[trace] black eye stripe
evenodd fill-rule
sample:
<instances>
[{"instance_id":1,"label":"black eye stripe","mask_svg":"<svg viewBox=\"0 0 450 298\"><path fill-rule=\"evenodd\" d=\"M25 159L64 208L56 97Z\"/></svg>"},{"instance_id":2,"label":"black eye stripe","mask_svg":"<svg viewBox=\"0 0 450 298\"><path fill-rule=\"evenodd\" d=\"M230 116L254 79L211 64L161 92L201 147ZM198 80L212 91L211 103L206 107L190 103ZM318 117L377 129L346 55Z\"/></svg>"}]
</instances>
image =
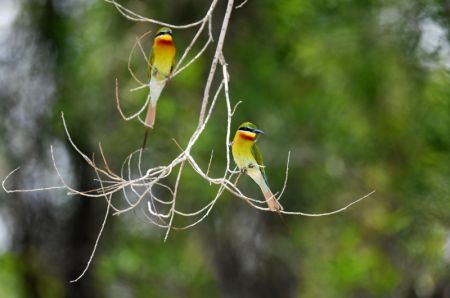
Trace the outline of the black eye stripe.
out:
<instances>
[{"instance_id":1,"label":"black eye stripe","mask_svg":"<svg viewBox=\"0 0 450 298\"><path fill-rule=\"evenodd\" d=\"M255 132L253 131L255 130L248 127L242 127L238 129L241 131L242 131Z\"/></svg>"},{"instance_id":2,"label":"black eye stripe","mask_svg":"<svg viewBox=\"0 0 450 298\"><path fill-rule=\"evenodd\" d=\"M164 31L157 33L155 37L162 36L163 35L167 35L165 34L172 36L172 33L169 31Z\"/></svg>"}]
</instances>

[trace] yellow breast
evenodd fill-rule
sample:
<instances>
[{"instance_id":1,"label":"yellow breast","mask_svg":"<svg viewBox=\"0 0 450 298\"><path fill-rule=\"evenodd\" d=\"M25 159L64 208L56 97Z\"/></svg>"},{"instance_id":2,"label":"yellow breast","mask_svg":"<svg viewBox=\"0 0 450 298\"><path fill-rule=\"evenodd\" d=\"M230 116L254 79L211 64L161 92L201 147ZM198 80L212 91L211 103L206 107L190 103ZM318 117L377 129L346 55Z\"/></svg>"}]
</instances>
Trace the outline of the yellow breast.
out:
<instances>
[{"instance_id":1,"label":"yellow breast","mask_svg":"<svg viewBox=\"0 0 450 298\"><path fill-rule=\"evenodd\" d=\"M170 36L167 36L171 39L167 39L166 36L161 36L156 39L153 47L153 52L154 58L153 63L153 67L157 69L158 73L165 77L169 77L174 62L176 51L174 45Z\"/></svg>"},{"instance_id":2,"label":"yellow breast","mask_svg":"<svg viewBox=\"0 0 450 298\"><path fill-rule=\"evenodd\" d=\"M239 169L247 168L251 164L256 166L257 163L252 153L251 149L254 143L253 141L256 134L250 132L246 132L238 131L235 136L232 147L232 151L233 157ZM253 136L248 134L253 134Z\"/></svg>"}]
</instances>

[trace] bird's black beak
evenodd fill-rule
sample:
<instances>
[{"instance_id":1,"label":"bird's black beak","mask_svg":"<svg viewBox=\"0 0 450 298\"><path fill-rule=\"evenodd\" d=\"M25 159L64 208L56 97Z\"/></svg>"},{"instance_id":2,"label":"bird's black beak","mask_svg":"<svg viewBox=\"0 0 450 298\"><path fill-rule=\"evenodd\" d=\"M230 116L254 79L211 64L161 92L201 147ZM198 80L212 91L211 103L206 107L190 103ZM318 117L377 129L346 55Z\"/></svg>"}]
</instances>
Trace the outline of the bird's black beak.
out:
<instances>
[{"instance_id":1,"label":"bird's black beak","mask_svg":"<svg viewBox=\"0 0 450 298\"><path fill-rule=\"evenodd\" d=\"M252 131L255 133L258 134L264 134L264 131L257 129L256 129Z\"/></svg>"}]
</instances>

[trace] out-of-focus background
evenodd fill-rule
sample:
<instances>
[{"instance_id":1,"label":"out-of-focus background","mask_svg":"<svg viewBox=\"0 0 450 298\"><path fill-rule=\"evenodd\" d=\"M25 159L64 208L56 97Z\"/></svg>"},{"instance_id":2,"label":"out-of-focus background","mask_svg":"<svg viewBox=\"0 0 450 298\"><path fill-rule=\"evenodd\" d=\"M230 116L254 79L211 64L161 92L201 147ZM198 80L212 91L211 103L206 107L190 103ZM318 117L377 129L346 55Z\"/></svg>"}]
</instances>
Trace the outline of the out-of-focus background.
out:
<instances>
[{"instance_id":1,"label":"out-of-focus background","mask_svg":"<svg viewBox=\"0 0 450 298\"><path fill-rule=\"evenodd\" d=\"M275 193L282 188L288 151L292 152L288 184L282 203L288 211L321 212L334 210L375 189L375 195L339 215L316 218L284 216L285 225L276 215L259 211L225 193L207 219L191 230L172 233L164 244L164 231L150 224L143 214L145 204L137 211L109 218L90 270L79 283L68 283L82 271L89 257L106 209L105 200L66 196L66 190L8 194L0 189L0 297L450 297L450 73L450 2L446 0L319 0L293 0L289 1L249 0L244 7L233 11L224 51L231 77L230 93L233 103L242 100L233 120L233 132L243 120L251 120L267 133L259 141L265 157L270 185ZM136 86L127 71L128 54L137 36L158 26L128 21L111 5L101 0L0 0L0 178L21 165L21 169L7 181L7 188L32 188L59 184L50 156L50 145L54 146L56 161L67 183L82 191L94 186L95 174L68 144L59 115L63 110L74 141L89 157L101 142L111 168L118 170L124 158L142 144L143 128L137 121L123 122L114 103L115 78L119 78L121 99L128 113L139 108L145 99L145 91L126 92ZM152 131L144 162L149 166L166 163L180 153L172 138L184 145L197 124L200 102L213 51L211 47L203 57L168 84L159 101L156 129ZM155 1L128 0L119 2L143 15L179 25L200 19L206 11L210 1L187 0ZM211 170L216 176L223 172L226 105L222 96L209 125L193 151L200 164L206 167L212 148L215 152ZM211 200L215 190L188 169L182 177L179 203L182 210L194 210ZM194 30L173 31L180 54L192 37ZM239 184L246 193L258 199L262 196L249 179L243 176ZM214 16L214 33L219 29L227 1L221 1ZM138 54L132 61L137 74L146 79L146 64ZM152 43L149 37L143 44L147 51Z\"/></svg>"}]
</instances>

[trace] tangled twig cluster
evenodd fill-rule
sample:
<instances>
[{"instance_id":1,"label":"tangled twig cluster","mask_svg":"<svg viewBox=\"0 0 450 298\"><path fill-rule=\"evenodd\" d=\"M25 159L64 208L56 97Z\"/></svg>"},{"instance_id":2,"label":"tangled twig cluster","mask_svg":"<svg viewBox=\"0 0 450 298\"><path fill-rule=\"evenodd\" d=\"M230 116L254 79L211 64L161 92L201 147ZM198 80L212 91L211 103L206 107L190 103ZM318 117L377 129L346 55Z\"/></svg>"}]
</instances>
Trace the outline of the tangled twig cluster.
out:
<instances>
[{"instance_id":1,"label":"tangled twig cluster","mask_svg":"<svg viewBox=\"0 0 450 298\"><path fill-rule=\"evenodd\" d=\"M7 180L17 169L13 171L3 180L2 185L6 192L29 192L59 189L67 189L69 195L79 195L84 197L93 198L104 197L107 203L107 207L104 219L89 260L84 270L73 282L79 281L88 269L93 257L111 209L115 216L132 210L143 203L147 204L147 219L153 224L166 230L164 240L166 241L171 230L182 230L191 228L203 221L209 214L222 194L226 191L247 202L254 208L265 211L271 211L266 206L266 201L252 198L245 195L237 186L237 182L240 176L240 172L233 168L230 159L230 133L232 117L240 101L232 106L229 91L229 83L230 79L225 58L222 51L230 17L233 9L242 7L247 1L243 2L234 8L234 0L228 0L210 69L204 90L197 126L184 149L179 145L181 152L170 163L147 169L143 168L141 163L142 153L141 149L134 151L124 160L120 173L113 172L109 166L100 143L99 146L102 165L98 165L94 157L89 157L79 149L72 140L63 115L61 115L63 124L70 144L93 170L97 178L98 187L85 191L76 190L66 183L57 166L51 146L51 153L54 167L63 185L33 189L23 189L11 190L6 188L5 184ZM209 171L213 154L206 170L202 169L193 157L191 153L197 141L204 130L213 113L216 104L221 95L224 95L227 111L226 137L224 143L226 158L226 164L221 177L211 177ZM143 17L119 4L114 0L103 0L113 5L125 17L133 21L145 22L162 25L178 29L198 27L193 39L183 53L177 64L171 77L175 76L195 62L214 41L212 30L212 19L218 0L213 0L204 17L198 21L189 24L178 26ZM212 200L200 209L193 211L182 211L177 208L181 175L186 166L190 166L196 173L208 183L217 185L218 189ZM147 60L146 56L140 41L150 33L148 32L138 38L133 46L129 56L128 67L130 73L139 86L129 91L149 88L149 84L139 80L131 68L131 58L137 46ZM366 195L337 210L325 213L314 214L301 212L281 211L282 214L308 216L324 216L339 213L371 195L373 191ZM143 123L140 115L145 109L150 99L149 94L143 106L134 114L126 116L122 110L120 104L118 83L116 79L116 99L117 107L124 120L131 120L137 118ZM201 35L204 31L208 36L207 41L195 55L189 61L184 62ZM112 203L112 196L121 192L127 207L121 208ZM278 201L282 196L287 184L290 154L288 152L284 184L282 190L274 195ZM192 222L183 226L174 226L174 216L192 218ZM215 92L211 91L214 78L220 65L222 77ZM170 194L169 198L164 199L155 195L155 187L162 187ZM171 187L163 181L172 174L176 175L175 185ZM137 169L133 168L131 163L137 159ZM137 178L133 178L134 172L138 173Z\"/></svg>"}]
</instances>

